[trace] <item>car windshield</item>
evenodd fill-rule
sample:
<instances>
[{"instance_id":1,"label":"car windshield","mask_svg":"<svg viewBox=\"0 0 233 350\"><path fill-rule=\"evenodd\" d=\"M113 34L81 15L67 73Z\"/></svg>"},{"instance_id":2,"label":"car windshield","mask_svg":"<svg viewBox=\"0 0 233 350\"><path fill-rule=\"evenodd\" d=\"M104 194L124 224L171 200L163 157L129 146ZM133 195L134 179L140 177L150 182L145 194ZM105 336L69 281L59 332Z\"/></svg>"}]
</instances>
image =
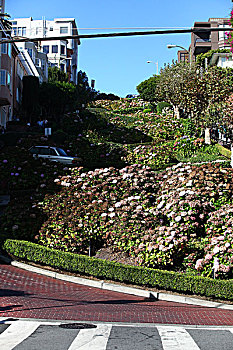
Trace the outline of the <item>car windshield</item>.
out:
<instances>
[{"instance_id":1,"label":"car windshield","mask_svg":"<svg viewBox=\"0 0 233 350\"><path fill-rule=\"evenodd\" d=\"M67 156L66 152L62 149L61 148L57 148L57 150L60 156Z\"/></svg>"}]
</instances>

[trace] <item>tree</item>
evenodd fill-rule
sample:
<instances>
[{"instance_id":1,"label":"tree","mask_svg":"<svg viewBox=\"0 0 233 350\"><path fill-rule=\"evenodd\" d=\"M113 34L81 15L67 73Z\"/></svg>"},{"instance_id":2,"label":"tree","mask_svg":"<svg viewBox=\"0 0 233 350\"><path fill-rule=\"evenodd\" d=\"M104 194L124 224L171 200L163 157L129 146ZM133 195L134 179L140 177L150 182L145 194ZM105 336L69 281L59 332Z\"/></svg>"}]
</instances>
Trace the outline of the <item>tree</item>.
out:
<instances>
[{"instance_id":1,"label":"tree","mask_svg":"<svg viewBox=\"0 0 233 350\"><path fill-rule=\"evenodd\" d=\"M69 80L68 74L67 74L59 69L59 68L55 66L53 67L49 67L48 70L48 82L68 82Z\"/></svg>"},{"instance_id":2,"label":"tree","mask_svg":"<svg viewBox=\"0 0 233 350\"><path fill-rule=\"evenodd\" d=\"M211 124L213 121L213 106L223 102L232 91L232 85L233 73L232 69L224 69L217 67L209 67L207 71L194 62L191 66L183 62L181 63L173 63L172 65L168 65L163 69L161 70L158 89L160 90L160 94L164 96L164 100L170 103L175 108L181 108L188 115L193 117L194 124Z\"/></svg>"},{"instance_id":3,"label":"tree","mask_svg":"<svg viewBox=\"0 0 233 350\"><path fill-rule=\"evenodd\" d=\"M39 109L39 80L37 77L31 76L24 76L23 79L23 90L22 103L22 107L24 112L25 118L27 122L33 123L35 118L38 113Z\"/></svg>"},{"instance_id":4,"label":"tree","mask_svg":"<svg viewBox=\"0 0 233 350\"><path fill-rule=\"evenodd\" d=\"M158 92L159 76L154 75L154 76L140 83L136 88L139 94L140 94L140 98L141 98L146 101L153 102L158 101L158 97L157 94Z\"/></svg>"},{"instance_id":5,"label":"tree","mask_svg":"<svg viewBox=\"0 0 233 350\"><path fill-rule=\"evenodd\" d=\"M114 94L110 93L109 94L103 93L98 92L96 96L95 95L95 100L109 100L113 101L116 100L120 100L120 97Z\"/></svg>"},{"instance_id":6,"label":"tree","mask_svg":"<svg viewBox=\"0 0 233 350\"><path fill-rule=\"evenodd\" d=\"M75 85L71 83L67 82L61 82L58 81L54 82L50 82L41 84L40 89L40 104L43 109L45 115L56 116L59 118L60 115L64 114L65 111L70 111L76 108L77 94L77 90Z\"/></svg>"},{"instance_id":7,"label":"tree","mask_svg":"<svg viewBox=\"0 0 233 350\"><path fill-rule=\"evenodd\" d=\"M85 72L84 72L80 70L78 73L77 95L78 96L77 98L78 106L80 107L83 105L81 104L86 104L94 99L97 93L96 92L96 91L89 86L88 78Z\"/></svg>"}]
</instances>

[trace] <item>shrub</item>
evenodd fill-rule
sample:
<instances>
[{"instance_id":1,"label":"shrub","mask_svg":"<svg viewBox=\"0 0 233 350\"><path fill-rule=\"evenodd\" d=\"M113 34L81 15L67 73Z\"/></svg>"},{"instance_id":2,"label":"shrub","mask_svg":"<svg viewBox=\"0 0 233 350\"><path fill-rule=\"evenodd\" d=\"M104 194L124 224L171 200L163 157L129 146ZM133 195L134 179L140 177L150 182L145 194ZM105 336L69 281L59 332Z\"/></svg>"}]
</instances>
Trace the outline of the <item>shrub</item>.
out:
<instances>
[{"instance_id":1,"label":"shrub","mask_svg":"<svg viewBox=\"0 0 233 350\"><path fill-rule=\"evenodd\" d=\"M169 103L165 102L159 102L157 105L157 113L160 114L161 114L163 109L166 107L170 107L171 108L172 107Z\"/></svg>"},{"instance_id":2,"label":"shrub","mask_svg":"<svg viewBox=\"0 0 233 350\"><path fill-rule=\"evenodd\" d=\"M93 258L90 258L86 256L63 252L43 247L30 242L13 240L7 240L3 247L5 251L20 259L49 266L71 272L94 276L103 279L108 279L138 285L145 286L174 291L198 295L226 300L233 300L233 284L232 280L227 281L219 280L170 271L163 271L154 269L125 265L111 261Z\"/></svg>"},{"instance_id":3,"label":"shrub","mask_svg":"<svg viewBox=\"0 0 233 350\"><path fill-rule=\"evenodd\" d=\"M68 134L61 130L58 130L52 134L52 140L57 144L63 144L68 137Z\"/></svg>"},{"instance_id":4,"label":"shrub","mask_svg":"<svg viewBox=\"0 0 233 350\"><path fill-rule=\"evenodd\" d=\"M231 151L222 146L218 144L216 144L216 147L222 155L226 156L225 157L230 159L231 157Z\"/></svg>"}]
</instances>

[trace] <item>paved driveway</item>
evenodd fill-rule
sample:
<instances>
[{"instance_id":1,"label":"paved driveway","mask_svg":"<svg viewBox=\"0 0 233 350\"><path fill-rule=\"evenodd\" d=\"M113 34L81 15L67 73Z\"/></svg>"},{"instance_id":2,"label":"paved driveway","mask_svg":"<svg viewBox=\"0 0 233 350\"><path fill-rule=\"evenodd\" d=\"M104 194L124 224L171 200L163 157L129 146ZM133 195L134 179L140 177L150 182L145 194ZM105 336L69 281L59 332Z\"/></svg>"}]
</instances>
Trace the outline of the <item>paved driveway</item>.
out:
<instances>
[{"instance_id":1,"label":"paved driveway","mask_svg":"<svg viewBox=\"0 0 233 350\"><path fill-rule=\"evenodd\" d=\"M182 304L173 302L159 301L147 301L140 297L88 287L55 279L30 272L8 265L1 264L0 267L0 317L45 319L54 320L94 321L109 322L145 323L168 324L201 325L233 325L233 311Z\"/></svg>"}]
</instances>

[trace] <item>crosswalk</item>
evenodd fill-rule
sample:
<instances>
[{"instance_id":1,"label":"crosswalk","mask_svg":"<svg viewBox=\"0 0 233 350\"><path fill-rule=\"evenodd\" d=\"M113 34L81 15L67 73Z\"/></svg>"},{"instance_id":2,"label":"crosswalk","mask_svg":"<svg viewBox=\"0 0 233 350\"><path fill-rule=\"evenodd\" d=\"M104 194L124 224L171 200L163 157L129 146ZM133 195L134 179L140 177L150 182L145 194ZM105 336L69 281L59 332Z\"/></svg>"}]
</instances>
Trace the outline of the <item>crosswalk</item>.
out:
<instances>
[{"instance_id":1,"label":"crosswalk","mask_svg":"<svg viewBox=\"0 0 233 350\"><path fill-rule=\"evenodd\" d=\"M68 324L54 321L54 322L23 320L0 320L0 350L100 350L201 350L233 350L233 327L190 327L162 325L150 325L142 324L138 325L130 324L112 324L96 323L89 327L81 329L76 329L77 323Z\"/></svg>"}]
</instances>

